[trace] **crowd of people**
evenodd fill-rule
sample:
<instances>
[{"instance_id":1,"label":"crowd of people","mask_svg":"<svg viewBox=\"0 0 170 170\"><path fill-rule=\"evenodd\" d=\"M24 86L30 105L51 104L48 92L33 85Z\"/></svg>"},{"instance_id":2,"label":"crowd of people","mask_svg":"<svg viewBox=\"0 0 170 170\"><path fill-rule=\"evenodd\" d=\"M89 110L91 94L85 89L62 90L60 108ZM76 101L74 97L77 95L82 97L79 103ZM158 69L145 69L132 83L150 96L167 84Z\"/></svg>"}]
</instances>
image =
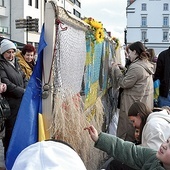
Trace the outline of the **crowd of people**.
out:
<instances>
[{"instance_id":1,"label":"crowd of people","mask_svg":"<svg viewBox=\"0 0 170 170\"><path fill-rule=\"evenodd\" d=\"M130 107L133 103L135 101L140 101L148 105L148 106L151 110L153 106L153 76L154 72L153 70L153 66L149 61L149 54L146 50L144 46L141 42L137 42L130 44L128 47L128 56L131 62L125 74L121 72L120 66L116 63L113 64L112 69L113 75L116 76L116 80L118 81L118 85L122 88L123 88L123 92L121 93L120 106L119 117L117 131L117 136L125 140L131 141L135 141L134 136L135 129L132 125L128 118L128 111Z\"/></svg>"},{"instance_id":2,"label":"crowd of people","mask_svg":"<svg viewBox=\"0 0 170 170\"><path fill-rule=\"evenodd\" d=\"M10 115L5 120L4 125L5 123L4 135L2 138L2 140L4 148L4 158L6 157L6 153L9 145L10 140L17 116L21 101L22 101L22 97L25 91L27 84L32 73L35 62L35 55L36 51L34 47L30 44L25 45L22 50L22 51L18 50L15 44L11 41L7 39L3 39L1 42L0 47L0 76L1 80L0 89L0 93L2 93L2 96L5 97L9 104L10 108Z\"/></svg>"},{"instance_id":3,"label":"crowd of people","mask_svg":"<svg viewBox=\"0 0 170 170\"><path fill-rule=\"evenodd\" d=\"M158 169L170 169L170 162L167 158L169 155L168 149L170 149L170 132L170 117L169 112L170 100L169 96L170 92L169 69L168 65L170 61L169 57L170 53L170 48L162 52L156 57L153 49L146 49L144 45L140 42L135 42L126 46L126 53L131 62L125 72L121 70L123 67L116 63L113 62L112 71L119 85L122 90L120 98L120 110L116 137L106 134L100 133L102 137L100 141L100 135L96 138L96 133L98 135L94 127L92 126L86 128L89 132L93 141L95 141L95 146L108 153L111 157L105 167L108 170L122 170L145 169L154 169L154 167ZM158 80L160 81L158 102L155 106L154 99L154 88L153 83ZM147 152L146 148L153 154L152 161L148 161ZM136 139L135 134L135 130L139 131L139 134ZM136 157L134 156L138 154L138 150L143 155ZM107 145L100 145L103 139ZM126 141L132 142L129 145ZM128 149L129 150L128 155L126 155ZM139 146L134 147L134 145L141 145ZM119 147L117 149L113 146ZM119 139L123 139L123 141ZM122 155L122 151L124 151Z\"/></svg>"},{"instance_id":4,"label":"crowd of people","mask_svg":"<svg viewBox=\"0 0 170 170\"><path fill-rule=\"evenodd\" d=\"M153 49L146 49L144 45L138 41L127 46L125 51L127 59L126 68L117 63L113 63L111 72L120 88L118 106L120 109L116 136L102 132L99 134L93 125L84 128L89 132L91 138L95 143L95 147L107 153L111 158L105 170L124 169L128 170L137 169L162 169L170 170L170 120L170 77L170 69L169 65L170 61L170 48L160 53L157 59ZM21 101L34 67L35 63L35 57L36 51L33 45L27 43L20 52L12 41L5 39L1 41L0 48L0 76L1 80L0 87L0 92L8 101L10 108L10 116L5 121L5 127L3 139L2 138L4 149L4 158L5 158L8 147L17 116ZM37 150L39 146L43 147L48 144L48 147L54 145L49 142L37 143L25 149L17 158L13 169L18 169L21 165L20 159L24 160L30 167L29 160L24 158L25 155L30 155L34 152L40 153ZM158 107L154 108L154 81L160 80L160 91L158 101ZM81 169L86 169L81 159L77 157L79 160ZM54 160L44 155L44 160L48 160L54 163ZM43 166L36 161L34 166ZM45 167L50 166L48 161L44 161L49 165L44 165ZM74 152L73 150L69 152Z\"/></svg>"}]
</instances>

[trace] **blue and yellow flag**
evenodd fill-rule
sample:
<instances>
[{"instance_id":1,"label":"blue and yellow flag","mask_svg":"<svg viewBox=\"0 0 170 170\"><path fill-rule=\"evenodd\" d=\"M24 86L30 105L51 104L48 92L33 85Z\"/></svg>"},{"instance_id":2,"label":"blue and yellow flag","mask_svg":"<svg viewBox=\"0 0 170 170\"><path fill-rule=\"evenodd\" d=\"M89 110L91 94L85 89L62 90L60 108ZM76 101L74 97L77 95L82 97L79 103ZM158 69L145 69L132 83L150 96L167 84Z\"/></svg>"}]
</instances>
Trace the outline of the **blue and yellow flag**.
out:
<instances>
[{"instance_id":1,"label":"blue and yellow flag","mask_svg":"<svg viewBox=\"0 0 170 170\"><path fill-rule=\"evenodd\" d=\"M38 141L38 115L39 113L41 109L42 111L41 105L42 107L42 100L41 96L42 90L42 76L43 56L43 50L46 46L47 45L44 39L44 27L43 25L40 38L38 50L38 58L31 77L29 81L21 103L16 122L13 131L6 157L6 162L5 162L7 170L11 170L16 158L22 150L26 148L28 146Z\"/></svg>"},{"instance_id":2,"label":"blue and yellow flag","mask_svg":"<svg viewBox=\"0 0 170 170\"><path fill-rule=\"evenodd\" d=\"M38 118L38 141L42 141L48 139L49 139L49 135L45 129L44 121L44 117L42 113L42 101L40 104Z\"/></svg>"},{"instance_id":3,"label":"blue and yellow flag","mask_svg":"<svg viewBox=\"0 0 170 170\"><path fill-rule=\"evenodd\" d=\"M158 78L155 82L154 80L154 99L157 100L158 100L159 94L160 80Z\"/></svg>"}]
</instances>

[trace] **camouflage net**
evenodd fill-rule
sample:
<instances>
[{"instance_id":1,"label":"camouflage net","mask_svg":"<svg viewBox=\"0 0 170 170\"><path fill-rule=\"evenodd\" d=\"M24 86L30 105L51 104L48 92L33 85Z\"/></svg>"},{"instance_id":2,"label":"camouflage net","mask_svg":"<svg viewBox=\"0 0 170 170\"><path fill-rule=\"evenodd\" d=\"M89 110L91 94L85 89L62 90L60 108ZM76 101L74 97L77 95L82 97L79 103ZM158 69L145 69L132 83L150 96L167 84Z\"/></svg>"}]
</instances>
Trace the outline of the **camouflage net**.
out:
<instances>
[{"instance_id":1,"label":"camouflage net","mask_svg":"<svg viewBox=\"0 0 170 170\"><path fill-rule=\"evenodd\" d=\"M105 153L95 148L94 147L94 143L91 139L87 131L83 129L91 124L93 124L99 132L102 131L103 120L104 112L103 105L101 101L101 97L97 94L93 104L85 108L85 102L84 100L85 96L81 96L80 92L82 88L82 81L84 73L85 67L87 49L86 48L86 34L89 28L88 24L80 20L69 15L63 8L59 7L51 1L48 1L53 5L56 16L56 37L54 53L54 59L52 63L51 82L51 87L52 101L50 101L49 105L52 106L52 122L50 130L53 137L64 141L71 145L80 156L84 162L86 166L87 170L97 170L103 160ZM99 77L97 72L95 79L96 85L96 93L98 89L98 81ZM100 57L97 64L98 71L100 71ZM98 45L99 49L103 47L102 45ZM106 54L109 55L109 48ZM102 54L102 50L100 53Z\"/></svg>"},{"instance_id":2,"label":"camouflage net","mask_svg":"<svg viewBox=\"0 0 170 170\"><path fill-rule=\"evenodd\" d=\"M59 139L64 141L70 144L80 156L84 162L88 170L95 170L100 164L100 163L103 159L103 152L99 150L94 148L94 142L91 140L89 135L87 131L83 131L85 130L83 129L91 124L93 124L99 132L101 131L101 127L103 122L103 106L100 99L98 99L95 105L90 109L95 110L97 114L95 114L94 119L90 122L87 121L87 118L86 113L91 111L90 110L85 113L82 109L82 107L83 103L80 96L78 95L72 96L74 95L67 92L62 93L61 91L55 95L54 100L54 109L53 116L54 114L53 121L52 130L54 135L56 139Z\"/></svg>"}]
</instances>

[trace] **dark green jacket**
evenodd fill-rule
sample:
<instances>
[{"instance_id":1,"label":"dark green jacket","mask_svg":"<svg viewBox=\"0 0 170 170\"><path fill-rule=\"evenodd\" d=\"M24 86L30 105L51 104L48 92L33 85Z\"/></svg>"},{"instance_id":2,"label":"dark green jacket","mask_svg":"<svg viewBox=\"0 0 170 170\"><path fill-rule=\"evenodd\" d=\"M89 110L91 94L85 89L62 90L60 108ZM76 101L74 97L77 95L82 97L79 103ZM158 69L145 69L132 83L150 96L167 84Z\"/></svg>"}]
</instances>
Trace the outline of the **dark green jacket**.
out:
<instances>
[{"instance_id":1,"label":"dark green jacket","mask_svg":"<svg viewBox=\"0 0 170 170\"><path fill-rule=\"evenodd\" d=\"M111 156L115 159L135 169L140 170L164 170L160 162L156 157L156 151L153 150L149 148L145 148L134 144L132 142L128 142L109 134L103 133L101 133L100 132L98 141L95 143L95 147L101 150L106 152L107 154Z\"/></svg>"}]
</instances>

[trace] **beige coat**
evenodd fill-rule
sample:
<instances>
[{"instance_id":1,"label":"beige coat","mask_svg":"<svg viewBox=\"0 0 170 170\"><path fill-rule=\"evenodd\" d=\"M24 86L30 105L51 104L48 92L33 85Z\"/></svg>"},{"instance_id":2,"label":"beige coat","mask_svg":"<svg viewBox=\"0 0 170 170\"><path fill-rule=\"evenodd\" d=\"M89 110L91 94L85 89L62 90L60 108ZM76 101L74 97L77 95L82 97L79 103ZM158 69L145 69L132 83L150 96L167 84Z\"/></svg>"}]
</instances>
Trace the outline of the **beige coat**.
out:
<instances>
[{"instance_id":1,"label":"beige coat","mask_svg":"<svg viewBox=\"0 0 170 170\"><path fill-rule=\"evenodd\" d=\"M115 76L119 86L124 89L121 95L121 99L119 117L118 125L117 130L117 136L125 140L132 141L134 140L134 128L132 127L132 123L129 121L128 116L128 111L131 105L136 101L140 101L146 104L149 108L153 109L153 91L154 93L153 84L153 75L154 71L153 70L153 66L149 61L145 60L141 60L137 59L137 60L133 61L129 67L128 70L125 75L117 68L112 68L112 72L113 76Z\"/></svg>"}]
</instances>

